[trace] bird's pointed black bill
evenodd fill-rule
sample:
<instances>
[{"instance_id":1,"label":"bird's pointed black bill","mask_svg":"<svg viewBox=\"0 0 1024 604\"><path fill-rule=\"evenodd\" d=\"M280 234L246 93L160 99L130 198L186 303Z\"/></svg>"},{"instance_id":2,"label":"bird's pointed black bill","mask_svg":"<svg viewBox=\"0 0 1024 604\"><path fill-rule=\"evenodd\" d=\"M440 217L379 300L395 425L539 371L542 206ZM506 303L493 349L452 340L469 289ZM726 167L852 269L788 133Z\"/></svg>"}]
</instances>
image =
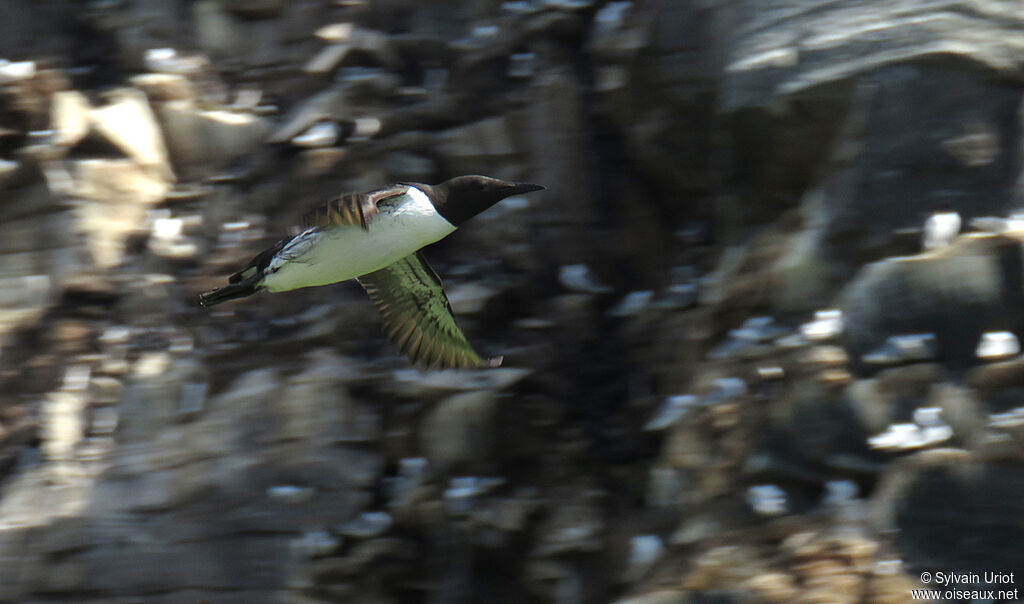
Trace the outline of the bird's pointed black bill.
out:
<instances>
[{"instance_id":1,"label":"bird's pointed black bill","mask_svg":"<svg viewBox=\"0 0 1024 604\"><path fill-rule=\"evenodd\" d=\"M539 185L527 183L516 183L513 187L512 195L520 195L536 191L545 190L546 187Z\"/></svg>"}]
</instances>

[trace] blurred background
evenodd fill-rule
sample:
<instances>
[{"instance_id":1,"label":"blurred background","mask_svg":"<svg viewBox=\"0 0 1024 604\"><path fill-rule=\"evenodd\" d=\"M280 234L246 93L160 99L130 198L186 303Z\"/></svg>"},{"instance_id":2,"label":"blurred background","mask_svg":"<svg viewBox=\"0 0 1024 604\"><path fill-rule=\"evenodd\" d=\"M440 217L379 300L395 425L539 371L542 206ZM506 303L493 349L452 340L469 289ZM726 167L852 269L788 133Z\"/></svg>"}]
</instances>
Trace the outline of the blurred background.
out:
<instances>
[{"instance_id":1,"label":"blurred background","mask_svg":"<svg viewBox=\"0 0 1024 604\"><path fill-rule=\"evenodd\" d=\"M1024 362L1016 336L1024 326L1021 196L1024 15L1019 2L746 0L446 0L0 0L0 602L423 603L517 602L666 604L753 602L908 602L922 572L1024 572ZM376 311L355 283L267 295L202 310L196 298L292 229L306 209L332 196L404 180L433 183L468 172L537 183L548 190L502 202L425 253L444 281L462 328L483 355L505 357L502 369L424 373L410 366L381 335Z\"/></svg>"}]
</instances>

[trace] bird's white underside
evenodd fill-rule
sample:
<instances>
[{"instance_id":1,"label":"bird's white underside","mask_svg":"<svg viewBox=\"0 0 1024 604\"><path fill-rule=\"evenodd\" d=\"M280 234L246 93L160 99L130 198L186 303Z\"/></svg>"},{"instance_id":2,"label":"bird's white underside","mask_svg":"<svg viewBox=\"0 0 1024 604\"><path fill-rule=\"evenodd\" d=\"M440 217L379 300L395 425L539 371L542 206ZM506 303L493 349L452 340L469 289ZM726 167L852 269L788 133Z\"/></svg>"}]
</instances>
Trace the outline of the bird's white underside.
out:
<instances>
[{"instance_id":1,"label":"bird's white underside","mask_svg":"<svg viewBox=\"0 0 1024 604\"><path fill-rule=\"evenodd\" d=\"M262 284L268 290L274 292L327 284L352 279L383 268L450 234L456 228L440 215L424 193L413 186L405 194L382 203L378 214L367 231L358 226L333 227L308 229L291 240L270 262Z\"/></svg>"}]
</instances>

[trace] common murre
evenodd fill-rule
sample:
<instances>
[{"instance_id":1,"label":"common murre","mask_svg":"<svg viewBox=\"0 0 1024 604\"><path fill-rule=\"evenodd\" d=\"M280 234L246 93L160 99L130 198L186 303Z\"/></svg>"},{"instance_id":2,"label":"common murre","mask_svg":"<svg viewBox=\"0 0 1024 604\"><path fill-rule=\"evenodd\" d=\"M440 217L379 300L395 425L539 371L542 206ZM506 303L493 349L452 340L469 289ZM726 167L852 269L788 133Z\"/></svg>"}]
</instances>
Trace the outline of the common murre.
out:
<instances>
[{"instance_id":1,"label":"common murre","mask_svg":"<svg viewBox=\"0 0 1024 604\"><path fill-rule=\"evenodd\" d=\"M200 295L200 304L206 307L266 290L276 292L328 284L357 278L383 316L383 330L391 341L415 363L433 367L454 368L497 366L502 359L483 360L474 350L457 325L441 281L420 253L422 247L444 238L469 219L507 197L544 189L539 185L511 182L478 175L456 177L437 185L403 182L369 192L345 195L324 203L302 219L306 229L256 255L245 268L229 277L229 285Z\"/></svg>"}]
</instances>

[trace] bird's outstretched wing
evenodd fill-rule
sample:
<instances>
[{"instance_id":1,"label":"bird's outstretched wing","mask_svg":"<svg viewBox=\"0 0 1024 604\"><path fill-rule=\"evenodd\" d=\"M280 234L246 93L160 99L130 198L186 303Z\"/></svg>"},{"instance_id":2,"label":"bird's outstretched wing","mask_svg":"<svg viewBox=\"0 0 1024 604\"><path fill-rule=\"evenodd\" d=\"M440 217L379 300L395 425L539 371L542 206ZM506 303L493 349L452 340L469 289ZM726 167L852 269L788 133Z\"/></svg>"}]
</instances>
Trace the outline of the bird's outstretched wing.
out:
<instances>
[{"instance_id":1,"label":"bird's outstretched wing","mask_svg":"<svg viewBox=\"0 0 1024 604\"><path fill-rule=\"evenodd\" d=\"M370 223L379 212L378 205L381 201L405 194L408 189L408 185L396 185L363 193L347 194L327 201L303 217L303 224L308 227L349 226L361 226L364 230L369 228Z\"/></svg>"},{"instance_id":2,"label":"bird's outstretched wing","mask_svg":"<svg viewBox=\"0 0 1024 604\"><path fill-rule=\"evenodd\" d=\"M485 360L476 353L456 323L450 305L439 278L418 251L385 268L357 278L383 316L383 330L390 340L415 363L431 367L457 368L497 367L502 359Z\"/></svg>"}]
</instances>

